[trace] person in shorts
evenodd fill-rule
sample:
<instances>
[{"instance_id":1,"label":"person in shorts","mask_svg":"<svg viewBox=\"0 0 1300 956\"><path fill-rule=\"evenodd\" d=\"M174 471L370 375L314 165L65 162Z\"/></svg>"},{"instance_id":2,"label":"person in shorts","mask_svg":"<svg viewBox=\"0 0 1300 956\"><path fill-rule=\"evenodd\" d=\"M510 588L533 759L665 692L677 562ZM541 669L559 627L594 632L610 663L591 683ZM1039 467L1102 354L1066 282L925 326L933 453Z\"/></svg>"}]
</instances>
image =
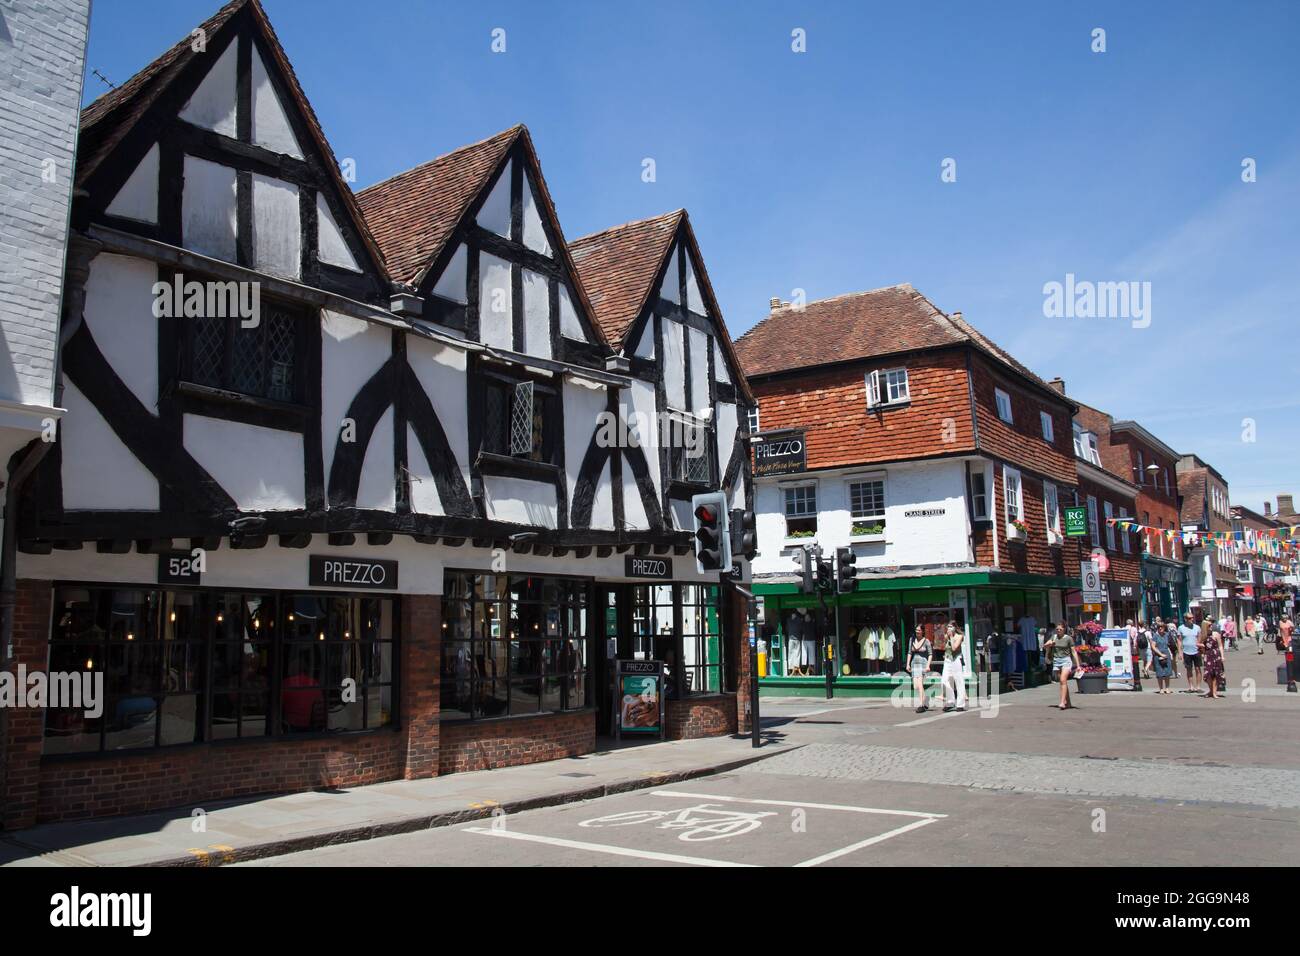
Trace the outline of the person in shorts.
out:
<instances>
[{"instance_id":1,"label":"person in shorts","mask_svg":"<svg viewBox=\"0 0 1300 956\"><path fill-rule=\"evenodd\" d=\"M1184 623L1178 630L1180 637L1181 650L1188 683L1185 693L1199 693L1202 673L1199 646L1202 642L1202 629L1195 624L1192 612L1184 614Z\"/></svg>"},{"instance_id":2,"label":"person in shorts","mask_svg":"<svg viewBox=\"0 0 1300 956\"><path fill-rule=\"evenodd\" d=\"M1073 639L1069 633L1064 622L1058 622L1053 636L1049 638L1045 649L1051 661L1053 680L1059 682L1060 690L1059 710L1066 710L1071 707L1068 682L1071 674L1079 669L1079 658Z\"/></svg>"}]
</instances>

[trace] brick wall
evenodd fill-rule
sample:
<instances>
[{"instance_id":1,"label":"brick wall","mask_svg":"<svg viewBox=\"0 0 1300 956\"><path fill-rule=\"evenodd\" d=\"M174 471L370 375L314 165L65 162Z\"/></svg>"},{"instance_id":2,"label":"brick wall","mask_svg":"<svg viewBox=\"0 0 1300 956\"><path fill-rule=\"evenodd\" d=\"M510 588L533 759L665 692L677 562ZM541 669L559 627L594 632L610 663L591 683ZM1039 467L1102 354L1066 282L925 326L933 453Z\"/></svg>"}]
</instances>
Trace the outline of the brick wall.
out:
<instances>
[{"instance_id":1,"label":"brick wall","mask_svg":"<svg viewBox=\"0 0 1300 956\"><path fill-rule=\"evenodd\" d=\"M1127 509L1131 518L1137 506L1134 497L1127 498L1091 480L1082 471L1079 480L1079 501L1086 506L1088 495L1096 497L1100 548L1104 551L1109 562L1109 569L1102 574L1102 581L1140 582L1141 536L1114 529L1115 546L1111 547L1108 542L1105 508L1105 502L1111 502L1114 517L1119 517L1121 507ZM1130 552L1125 555L1123 548L1126 536L1129 541ZM1078 539L1087 543L1088 551L1092 548L1090 536Z\"/></svg>"},{"instance_id":2,"label":"brick wall","mask_svg":"<svg viewBox=\"0 0 1300 956\"><path fill-rule=\"evenodd\" d=\"M732 694L691 696L681 700L669 700L666 705L666 735L669 740L692 739L737 733L737 696Z\"/></svg>"},{"instance_id":3,"label":"brick wall","mask_svg":"<svg viewBox=\"0 0 1300 956\"><path fill-rule=\"evenodd\" d=\"M438 760L440 774L508 767L592 753L595 749L595 713L589 709L570 713L454 722L441 727Z\"/></svg>"},{"instance_id":4,"label":"brick wall","mask_svg":"<svg viewBox=\"0 0 1300 956\"><path fill-rule=\"evenodd\" d=\"M760 407L760 427L763 431L787 428L805 428L808 468L813 469L934 456L974 449L964 353L958 350L924 352L884 363L875 362L822 370L750 383ZM875 368L908 368L910 403L896 407L867 409L864 376Z\"/></svg>"},{"instance_id":5,"label":"brick wall","mask_svg":"<svg viewBox=\"0 0 1300 956\"><path fill-rule=\"evenodd\" d=\"M79 116L90 0L17 0L3 4L3 25L8 35L0 44L0 76L4 77L5 96L0 100L0 166L6 173L0 180L0 327L8 354L0 373L0 399L48 406L52 402L53 373L73 168L73 154Z\"/></svg>"},{"instance_id":6,"label":"brick wall","mask_svg":"<svg viewBox=\"0 0 1300 956\"><path fill-rule=\"evenodd\" d=\"M993 530L999 537L999 567L1001 571L1039 575L1077 577L1079 573L1078 548L1070 538L1061 546L1049 545L1047 540L1043 480L1025 472L1021 472L1022 497L1025 521L1030 531L1025 541L1011 541L1006 538L1004 465L999 462L994 465L996 507ZM1063 508L1067 504L1068 490L1058 486L1058 501Z\"/></svg>"},{"instance_id":7,"label":"brick wall","mask_svg":"<svg viewBox=\"0 0 1300 956\"><path fill-rule=\"evenodd\" d=\"M331 787L350 787L396 779L434 776L438 771L437 641L440 600L434 596L402 596L400 729L299 740L289 738L216 743L131 753L41 760L44 715L40 709L0 709L4 747L3 777L0 787L4 829L15 829L41 822L143 812L181 806L200 807L223 799ZM51 581L20 580L15 620L15 663L25 663L29 671L47 667L50 621Z\"/></svg>"},{"instance_id":8,"label":"brick wall","mask_svg":"<svg viewBox=\"0 0 1300 956\"><path fill-rule=\"evenodd\" d=\"M995 369L991 363L976 352L972 362L974 391L980 448L995 457L1063 485L1074 486L1076 472L1074 462L1071 415L1065 398L1056 399L1047 393L1032 389L1008 373ZM1008 425L998 416L995 392L999 388L1008 393L1012 407L1012 424ZM1053 418L1053 441L1049 443L1043 438L1040 414L1044 410Z\"/></svg>"}]
</instances>

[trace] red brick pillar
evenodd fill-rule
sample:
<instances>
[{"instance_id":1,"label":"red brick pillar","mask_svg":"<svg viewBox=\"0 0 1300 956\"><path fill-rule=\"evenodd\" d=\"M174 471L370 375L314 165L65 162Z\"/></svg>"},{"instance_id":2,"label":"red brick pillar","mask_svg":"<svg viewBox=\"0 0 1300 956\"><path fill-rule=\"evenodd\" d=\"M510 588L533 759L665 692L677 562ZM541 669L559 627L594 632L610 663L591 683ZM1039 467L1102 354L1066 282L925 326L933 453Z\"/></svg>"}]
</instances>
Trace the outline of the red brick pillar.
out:
<instances>
[{"instance_id":1,"label":"red brick pillar","mask_svg":"<svg viewBox=\"0 0 1300 956\"><path fill-rule=\"evenodd\" d=\"M401 675L402 697L399 710L404 740L403 775L406 780L438 775L439 757L439 693L441 618L440 597L431 595L404 595L401 599Z\"/></svg>"},{"instance_id":2,"label":"red brick pillar","mask_svg":"<svg viewBox=\"0 0 1300 956\"><path fill-rule=\"evenodd\" d=\"M36 824L40 782L40 764L43 740L44 708L0 707L0 827L9 831ZM15 659L3 668L16 676L18 664L25 664L27 674L47 669L52 591L51 582L40 580L18 580L17 585L13 640Z\"/></svg>"}]
</instances>

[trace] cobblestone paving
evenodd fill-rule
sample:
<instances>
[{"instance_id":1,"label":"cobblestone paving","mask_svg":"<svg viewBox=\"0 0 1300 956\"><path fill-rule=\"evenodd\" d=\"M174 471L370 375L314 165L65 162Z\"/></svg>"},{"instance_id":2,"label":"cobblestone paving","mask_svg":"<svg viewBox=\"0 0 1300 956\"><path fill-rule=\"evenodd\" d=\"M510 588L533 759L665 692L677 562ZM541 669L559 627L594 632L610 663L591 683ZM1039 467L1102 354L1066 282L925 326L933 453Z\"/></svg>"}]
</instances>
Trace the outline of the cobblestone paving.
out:
<instances>
[{"instance_id":1,"label":"cobblestone paving","mask_svg":"<svg viewBox=\"0 0 1300 956\"><path fill-rule=\"evenodd\" d=\"M767 759L736 771L853 780L876 780L1019 792L1237 804L1289 809L1300 808L1300 771L1251 767L1177 766L1146 761L1095 759L931 749L865 746L849 744L814 744Z\"/></svg>"}]
</instances>

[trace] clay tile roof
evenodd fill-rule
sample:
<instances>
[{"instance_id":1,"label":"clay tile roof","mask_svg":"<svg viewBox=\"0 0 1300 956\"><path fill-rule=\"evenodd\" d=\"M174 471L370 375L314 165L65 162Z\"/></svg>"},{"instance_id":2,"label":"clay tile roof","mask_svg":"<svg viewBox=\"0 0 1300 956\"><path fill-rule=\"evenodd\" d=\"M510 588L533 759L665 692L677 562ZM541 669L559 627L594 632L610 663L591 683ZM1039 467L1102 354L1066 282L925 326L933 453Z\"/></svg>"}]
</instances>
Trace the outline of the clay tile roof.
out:
<instances>
[{"instance_id":1,"label":"clay tile roof","mask_svg":"<svg viewBox=\"0 0 1300 956\"><path fill-rule=\"evenodd\" d=\"M1180 525L1202 525L1205 519L1205 490L1207 482L1207 473L1203 468L1177 472L1178 492L1181 500L1180 509Z\"/></svg>"},{"instance_id":2,"label":"clay tile roof","mask_svg":"<svg viewBox=\"0 0 1300 956\"><path fill-rule=\"evenodd\" d=\"M525 128L520 124L482 141L462 147L361 191L357 195L358 203L381 249L393 279L417 286L472 202Z\"/></svg>"},{"instance_id":3,"label":"clay tile roof","mask_svg":"<svg viewBox=\"0 0 1300 956\"><path fill-rule=\"evenodd\" d=\"M680 209L662 215L624 224L574 240L568 246L595 313L596 319L607 340L615 347L622 345L627 332L641 312L651 291L651 287L685 212Z\"/></svg>"},{"instance_id":4,"label":"clay tile roof","mask_svg":"<svg viewBox=\"0 0 1300 956\"><path fill-rule=\"evenodd\" d=\"M749 377L846 361L867 359L908 351L967 343L1034 384L1059 396L1051 386L959 316L943 312L907 283L807 303L802 309L783 303L734 343Z\"/></svg>"}]
</instances>

